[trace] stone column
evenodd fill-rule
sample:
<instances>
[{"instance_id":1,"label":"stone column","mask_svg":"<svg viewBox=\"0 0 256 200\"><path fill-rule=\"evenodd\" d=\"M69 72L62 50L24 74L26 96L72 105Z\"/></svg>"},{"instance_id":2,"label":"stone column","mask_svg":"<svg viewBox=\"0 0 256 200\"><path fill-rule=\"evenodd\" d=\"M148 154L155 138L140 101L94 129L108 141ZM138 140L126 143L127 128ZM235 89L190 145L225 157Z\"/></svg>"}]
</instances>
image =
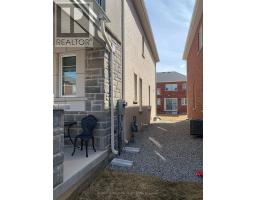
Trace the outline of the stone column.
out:
<instances>
[{"instance_id":1,"label":"stone column","mask_svg":"<svg viewBox=\"0 0 256 200\"><path fill-rule=\"evenodd\" d=\"M61 105L54 105L53 110L53 187L55 187L63 182L63 171L64 153L64 107L66 106L65 104L63 108Z\"/></svg>"}]
</instances>

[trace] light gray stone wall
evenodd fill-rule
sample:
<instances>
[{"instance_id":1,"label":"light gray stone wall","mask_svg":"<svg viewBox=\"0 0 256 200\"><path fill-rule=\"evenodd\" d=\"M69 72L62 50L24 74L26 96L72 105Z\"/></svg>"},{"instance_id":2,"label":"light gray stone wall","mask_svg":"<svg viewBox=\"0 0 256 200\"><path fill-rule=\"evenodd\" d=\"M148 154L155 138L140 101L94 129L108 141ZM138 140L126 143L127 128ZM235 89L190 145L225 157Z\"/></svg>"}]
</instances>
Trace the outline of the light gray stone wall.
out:
<instances>
[{"instance_id":1,"label":"light gray stone wall","mask_svg":"<svg viewBox=\"0 0 256 200\"><path fill-rule=\"evenodd\" d=\"M61 109L54 109L53 112L53 187L55 187L61 183L63 182L63 170L64 152L63 150L64 146L64 111Z\"/></svg>"}]
</instances>

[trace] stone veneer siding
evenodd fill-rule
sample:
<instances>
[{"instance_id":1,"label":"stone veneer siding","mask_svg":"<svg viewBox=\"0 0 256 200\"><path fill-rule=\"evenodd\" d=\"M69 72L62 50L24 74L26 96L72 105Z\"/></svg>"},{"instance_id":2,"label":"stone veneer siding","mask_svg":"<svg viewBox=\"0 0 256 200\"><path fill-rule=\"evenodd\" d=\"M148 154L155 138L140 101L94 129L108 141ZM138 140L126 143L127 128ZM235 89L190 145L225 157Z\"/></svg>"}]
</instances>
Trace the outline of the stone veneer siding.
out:
<instances>
[{"instance_id":1,"label":"stone veneer siding","mask_svg":"<svg viewBox=\"0 0 256 200\"><path fill-rule=\"evenodd\" d=\"M63 170L64 152L63 150L64 146L64 128L63 130L64 124L64 111L60 109L54 109L53 112L53 187L55 187L63 182Z\"/></svg>"},{"instance_id":2,"label":"stone veneer siding","mask_svg":"<svg viewBox=\"0 0 256 200\"><path fill-rule=\"evenodd\" d=\"M81 129L80 122L83 117L89 114L94 115L98 120L98 122L94 132L95 142L96 149L104 150L110 147L110 105L110 72L109 59L110 53L105 47L100 49L90 49L86 50L85 82L85 96L87 99L85 103L85 111L81 112L65 112L65 121L76 121L79 123L77 125L72 127L70 131L72 137L80 133ZM113 57L114 79L113 83L114 85L114 105L116 105L117 100L122 98L122 83L121 46L114 38L109 35L109 37L115 46L115 52ZM115 127L117 124L117 119L115 115ZM64 142L68 142L67 138ZM91 145L88 146L91 148Z\"/></svg>"}]
</instances>

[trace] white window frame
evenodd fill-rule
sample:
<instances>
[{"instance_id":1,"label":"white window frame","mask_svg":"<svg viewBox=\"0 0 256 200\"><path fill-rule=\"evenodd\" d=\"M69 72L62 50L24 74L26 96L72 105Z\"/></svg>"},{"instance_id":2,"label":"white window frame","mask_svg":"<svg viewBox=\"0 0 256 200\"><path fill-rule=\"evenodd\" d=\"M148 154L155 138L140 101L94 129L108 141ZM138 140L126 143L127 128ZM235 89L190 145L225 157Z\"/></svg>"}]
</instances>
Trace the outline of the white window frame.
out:
<instances>
[{"instance_id":1,"label":"white window frame","mask_svg":"<svg viewBox=\"0 0 256 200\"><path fill-rule=\"evenodd\" d=\"M148 89L148 96L149 100L148 102L149 104L149 108L151 105L151 88L149 84Z\"/></svg>"},{"instance_id":2,"label":"white window frame","mask_svg":"<svg viewBox=\"0 0 256 200\"><path fill-rule=\"evenodd\" d=\"M182 90L186 90L187 88L187 83L182 83ZM183 87L185 84L185 88Z\"/></svg>"},{"instance_id":3,"label":"white window frame","mask_svg":"<svg viewBox=\"0 0 256 200\"><path fill-rule=\"evenodd\" d=\"M165 84L165 91L177 91L178 89L178 84L176 83L168 83L170 84ZM167 90L167 85L176 85L176 90Z\"/></svg>"},{"instance_id":4,"label":"white window frame","mask_svg":"<svg viewBox=\"0 0 256 200\"><path fill-rule=\"evenodd\" d=\"M196 88L196 83L194 79L193 84L193 110L196 110L196 91L195 88L196 90L195 86Z\"/></svg>"},{"instance_id":5,"label":"white window frame","mask_svg":"<svg viewBox=\"0 0 256 200\"><path fill-rule=\"evenodd\" d=\"M73 53L70 53L66 54L60 54L59 57L59 76L60 78L59 83L59 87L60 97L76 97L77 95L77 78L76 81L76 95L63 95L62 92L63 92L62 89L62 77L63 79L62 74L63 70L62 61L64 57L68 57L75 56L76 58L76 74L77 72L77 55Z\"/></svg>"},{"instance_id":6,"label":"white window frame","mask_svg":"<svg viewBox=\"0 0 256 200\"><path fill-rule=\"evenodd\" d=\"M186 106L187 104L187 98L181 98L181 104L182 106Z\"/></svg>"},{"instance_id":7,"label":"white window frame","mask_svg":"<svg viewBox=\"0 0 256 200\"><path fill-rule=\"evenodd\" d=\"M145 38L142 34L142 57L145 58Z\"/></svg>"},{"instance_id":8,"label":"white window frame","mask_svg":"<svg viewBox=\"0 0 256 200\"><path fill-rule=\"evenodd\" d=\"M164 111L173 111L171 112L175 111L178 111L178 98L164 98ZM175 110L167 110L166 107L166 100L168 99L176 99L177 105L177 109Z\"/></svg>"},{"instance_id":9,"label":"white window frame","mask_svg":"<svg viewBox=\"0 0 256 200\"><path fill-rule=\"evenodd\" d=\"M139 111L142 111L143 101L143 82L142 78L139 78L139 99L140 97L139 102Z\"/></svg>"},{"instance_id":10,"label":"white window frame","mask_svg":"<svg viewBox=\"0 0 256 200\"><path fill-rule=\"evenodd\" d=\"M161 88L157 88L157 95L160 95L161 93Z\"/></svg>"},{"instance_id":11,"label":"white window frame","mask_svg":"<svg viewBox=\"0 0 256 200\"><path fill-rule=\"evenodd\" d=\"M134 102L137 102L138 100L138 77L136 73L134 73Z\"/></svg>"},{"instance_id":12,"label":"white window frame","mask_svg":"<svg viewBox=\"0 0 256 200\"><path fill-rule=\"evenodd\" d=\"M157 106L161 106L161 99L159 98L157 98Z\"/></svg>"}]
</instances>

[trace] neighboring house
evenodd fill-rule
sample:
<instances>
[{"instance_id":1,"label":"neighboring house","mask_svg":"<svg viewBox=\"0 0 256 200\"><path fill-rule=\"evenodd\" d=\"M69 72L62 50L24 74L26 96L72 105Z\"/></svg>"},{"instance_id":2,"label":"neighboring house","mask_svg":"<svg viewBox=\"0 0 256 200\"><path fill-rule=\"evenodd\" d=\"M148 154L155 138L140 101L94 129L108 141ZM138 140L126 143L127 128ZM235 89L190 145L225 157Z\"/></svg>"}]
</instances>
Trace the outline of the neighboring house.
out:
<instances>
[{"instance_id":1,"label":"neighboring house","mask_svg":"<svg viewBox=\"0 0 256 200\"><path fill-rule=\"evenodd\" d=\"M79 123L70 129L72 138L81 131L79 121L88 114L94 115L99 120L94 133L95 139L95 145L97 150L111 150L115 155L117 152L117 118L116 114L117 100L122 99L127 103L124 116L124 131L122 136L123 144L129 140L131 131L131 125L134 115L140 128L145 124L149 124L156 114L156 100L155 95L156 63L159 59L157 50L144 2L144 0L90 0L94 3L93 10L99 16L93 18L90 26L84 27L80 22L73 19L75 25L77 24L87 31L93 38L94 47L90 48L80 48L54 47L53 52L53 82L54 104L68 104L70 108L65 110L64 115L64 121L76 121ZM76 5L78 1L69 1ZM85 12L87 18L92 19Z\"/></svg>"},{"instance_id":2,"label":"neighboring house","mask_svg":"<svg viewBox=\"0 0 256 200\"><path fill-rule=\"evenodd\" d=\"M157 83L157 114L186 114L187 112L187 97L186 99L187 93L187 89L186 76L177 72L172 71L174 72L158 72L156 81Z\"/></svg>"},{"instance_id":3,"label":"neighboring house","mask_svg":"<svg viewBox=\"0 0 256 200\"><path fill-rule=\"evenodd\" d=\"M202 0L197 0L195 5L191 22L187 38L184 52L183 59L187 61L187 78L188 88L187 86L188 94L188 119L193 122L198 120L202 122L203 118L203 4ZM200 129L199 132L202 131L202 127L200 124L197 129Z\"/></svg>"}]
</instances>

